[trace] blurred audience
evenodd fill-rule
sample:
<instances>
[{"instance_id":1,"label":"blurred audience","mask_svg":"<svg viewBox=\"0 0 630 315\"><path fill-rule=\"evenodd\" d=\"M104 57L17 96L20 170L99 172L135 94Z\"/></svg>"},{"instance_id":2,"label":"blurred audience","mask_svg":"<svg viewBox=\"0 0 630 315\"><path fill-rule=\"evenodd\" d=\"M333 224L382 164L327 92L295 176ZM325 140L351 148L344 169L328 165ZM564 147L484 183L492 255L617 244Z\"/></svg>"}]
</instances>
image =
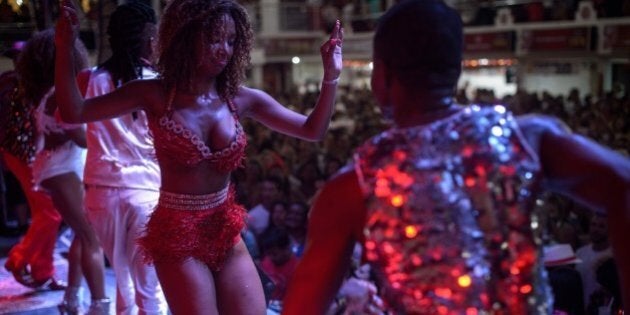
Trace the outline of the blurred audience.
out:
<instances>
[{"instance_id":1,"label":"blurred audience","mask_svg":"<svg viewBox=\"0 0 630 315\"><path fill-rule=\"evenodd\" d=\"M554 296L554 315L584 315L584 304L582 296L583 292L582 280L580 274L575 268L576 264L580 264L582 261L576 257L575 253L570 244L556 244L545 246L543 256L545 267L548 273L549 280Z\"/></svg>"},{"instance_id":2,"label":"blurred audience","mask_svg":"<svg viewBox=\"0 0 630 315\"><path fill-rule=\"evenodd\" d=\"M233 176L237 187L242 187L239 199L250 208L249 230L255 235L252 243L255 253L261 250L256 244L262 244L262 236L271 230L284 229L290 235L292 253L299 257L304 245L307 219L310 201L324 182L351 158L351 149L359 143L381 131L389 122L382 120L369 91L366 87L340 86L338 101L331 128L323 142L306 144L265 130L245 122L243 127L251 129L251 136L248 157L245 167ZM534 113L552 114L563 120L573 131L590 137L627 155L630 142L630 102L624 88L616 85L614 89L603 95L585 95L577 89L573 89L565 96L545 92L537 93L522 91L498 99L493 90L479 89L473 99L468 99L465 93L458 93L458 102L465 104L478 104L485 105L504 104L517 114ZM542 218L547 234L544 238L545 244L566 244L573 252L580 247L579 257L584 261L573 268L567 265L549 267L551 283L574 283L568 286L560 286L556 294L558 314L584 314L594 291L601 296L602 288L597 284L595 273L599 260L592 261L586 249L596 252L603 246L598 235L602 235L601 219L596 216L592 219L589 211L559 195L551 195L540 201ZM281 94L290 106L297 107L314 94L307 89L297 89ZM349 276L347 289L360 288L357 292L372 292L372 287L364 283L360 285ZM342 313L347 310L347 301L340 292L339 306L331 313ZM592 277L582 285L583 280L579 276L579 269L589 269ZM592 293L582 293L582 287ZM594 301L598 303L603 299L598 298ZM282 307L276 303L274 307Z\"/></svg>"}]
</instances>

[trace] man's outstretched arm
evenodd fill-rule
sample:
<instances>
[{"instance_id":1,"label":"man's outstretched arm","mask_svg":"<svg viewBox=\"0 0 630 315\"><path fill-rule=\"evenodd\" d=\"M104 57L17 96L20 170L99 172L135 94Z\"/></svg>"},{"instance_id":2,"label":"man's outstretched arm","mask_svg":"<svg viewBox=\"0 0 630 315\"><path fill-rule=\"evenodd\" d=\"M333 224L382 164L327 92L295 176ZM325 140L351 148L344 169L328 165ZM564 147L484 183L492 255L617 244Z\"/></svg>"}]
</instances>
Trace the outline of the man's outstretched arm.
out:
<instances>
[{"instance_id":1,"label":"man's outstretched arm","mask_svg":"<svg viewBox=\"0 0 630 315\"><path fill-rule=\"evenodd\" d=\"M284 301L283 314L290 315L320 315L325 314L336 294L348 268L355 243L359 240L365 217L363 198L354 170L350 169L340 174L327 183L317 197L310 213L307 239L305 252L290 282Z\"/></svg>"},{"instance_id":2,"label":"man's outstretched arm","mask_svg":"<svg viewBox=\"0 0 630 315\"><path fill-rule=\"evenodd\" d=\"M630 251L627 244L630 239L630 159L589 139L579 135L573 134L564 129L551 118L545 117L529 117L519 120L519 125L530 142L538 142L537 149L543 170L547 189L558 192L584 204L596 211L602 211L607 213L609 225L609 233L620 275L620 282L622 286L623 304L626 310L630 310Z\"/></svg>"}]
</instances>

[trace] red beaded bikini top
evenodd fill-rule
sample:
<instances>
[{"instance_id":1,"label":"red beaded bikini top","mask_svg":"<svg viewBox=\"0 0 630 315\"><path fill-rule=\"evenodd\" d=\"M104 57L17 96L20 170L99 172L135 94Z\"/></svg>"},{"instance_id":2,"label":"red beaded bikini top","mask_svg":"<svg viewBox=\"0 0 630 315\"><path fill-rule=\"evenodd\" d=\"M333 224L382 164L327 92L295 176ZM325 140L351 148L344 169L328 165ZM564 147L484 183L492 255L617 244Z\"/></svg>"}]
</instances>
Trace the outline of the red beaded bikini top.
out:
<instances>
[{"instance_id":1,"label":"red beaded bikini top","mask_svg":"<svg viewBox=\"0 0 630 315\"><path fill-rule=\"evenodd\" d=\"M200 136L195 134L181 123L173 118L173 108L172 104L174 93L171 93L165 113L160 117L151 117L149 120L149 126L153 134L156 152L158 156L168 156L188 166L194 166L205 160L207 160L215 164L218 170L227 173L241 166L245 155L245 149L247 142L246 136L239 122L238 115L231 99L227 103L235 122L235 137L229 145L219 150L214 151L204 142Z\"/></svg>"}]
</instances>

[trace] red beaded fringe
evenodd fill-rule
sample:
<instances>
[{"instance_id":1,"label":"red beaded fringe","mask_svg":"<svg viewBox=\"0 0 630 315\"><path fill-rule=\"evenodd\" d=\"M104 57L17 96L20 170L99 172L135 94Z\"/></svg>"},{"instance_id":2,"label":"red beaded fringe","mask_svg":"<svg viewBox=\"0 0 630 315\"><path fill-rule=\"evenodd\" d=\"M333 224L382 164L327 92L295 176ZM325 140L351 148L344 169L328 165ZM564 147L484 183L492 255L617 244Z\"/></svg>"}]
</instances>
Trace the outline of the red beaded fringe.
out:
<instances>
[{"instance_id":1,"label":"red beaded fringe","mask_svg":"<svg viewBox=\"0 0 630 315\"><path fill-rule=\"evenodd\" d=\"M145 261L149 263L157 261L179 262L191 257L206 263L212 271L220 271L229 252L240 238L240 233L245 225L246 212L244 208L235 202L234 188L230 187L227 199L221 205L205 210L175 210L159 205L151 216L146 228L146 235L139 239L139 244L143 248Z\"/></svg>"}]
</instances>

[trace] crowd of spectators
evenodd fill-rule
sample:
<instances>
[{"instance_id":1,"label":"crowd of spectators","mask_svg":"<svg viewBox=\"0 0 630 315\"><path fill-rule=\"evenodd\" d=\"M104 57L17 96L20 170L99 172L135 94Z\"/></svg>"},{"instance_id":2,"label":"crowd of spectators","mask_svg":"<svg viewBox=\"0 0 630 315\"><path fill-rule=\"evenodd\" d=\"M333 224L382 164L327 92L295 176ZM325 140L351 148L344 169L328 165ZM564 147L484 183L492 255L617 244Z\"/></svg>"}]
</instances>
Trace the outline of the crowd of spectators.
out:
<instances>
[{"instance_id":1,"label":"crowd of spectators","mask_svg":"<svg viewBox=\"0 0 630 315\"><path fill-rule=\"evenodd\" d=\"M278 311L289 279L301 256L306 238L310 203L320 187L339 169L351 161L353 149L385 128L387 122L383 121L369 89L350 86L339 86L338 100L330 129L324 141L317 143L302 141L275 133L261 125L244 120L243 125L249 138L245 166L234 173L233 180L239 201L249 210L248 229L242 232L249 249L261 270L267 296ZM552 115L560 119L572 130L628 155L630 144L630 100L621 85L615 85L612 91L600 95L582 94L575 88L567 94L554 94L547 91L537 92L519 91L514 95L496 98L492 90L479 89L473 99L467 99L464 93L458 93L458 103L487 105L504 104L517 115L537 113ZM558 195L549 195L541 200L541 221L544 225L543 241L547 244L569 244L581 261L573 266L582 276L584 313L597 313L600 307L618 304L618 284L615 293L613 259L601 221L588 210ZM331 313L348 313L349 309L360 309L366 295L374 290L373 278L368 271L370 267L360 264L360 246L357 253ZM546 21L573 20L579 1L530 1L510 6L516 23ZM345 14L351 17L351 27L357 30L370 30L373 14L383 10L383 1L353 1L345 1L346 5L335 8L332 1L322 1L322 25L326 26L336 15ZM317 91L297 89L273 95L280 102L302 112L308 111L316 101ZM630 0L592 0L598 17L630 16ZM3 213L2 220L6 223L10 217L19 222L18 234L25 230L25 203L19 198L9 198L8 203L1 199L3 210L12 209L10 213ZM466 25L493 25L498 7L488 1L479 1L479 5ZM28 8L24 4L17 13L6 0L0 0L0 23L28 22L31 18ZM19 189L10 174L4 173L7 182L0 180L0 194L18 196Z\"/></svg>"},{"instance_id":2,"label":"crowd of spectators","mask_svg":"<svg viewBox=\"0 0 630 315\"><path fill-rule=\"evenodd\" d=\"M352 160L352 149L381 130L386 126L368 89L344 86L339 89L338 102L331 126L325 140L319 143L311 143L293 139L271 132L259 125L244 123L250 135L246 165L236 173L235 180L240 200L250 211L250 246L264 271L269 274L278 289L271 293L272 299L281 299L286 282L301 254L304 244L307 226L308 206L320 186L337 170ZM575 88L567 95L554 95L548 92L536 93L521 91L498 100L490 90L478 90L474 99L458 98L458 103L486 105L503 104L516 114L548 114L557 117L575 132L580 133L628 155L630 144L630 99L617 87L612 91L601 96L581 95ZM540 201L545 231L543 241L547 244L570 244L574 250L589 246L593 237L590 211L558 195L548 195ZM308 91L299 93L297 89L276 97L298 110L307 111L317 94ZM601 286L590 284L588 289L595 293L585 296L585 307L607 303L609 299L595 298L602 295ZM602 263L599 259L586 267L584 272L594 277L596 269ZM347 285L356 288L356 277L349 270ZM369 281L363 279L361 290L365 295L369 290ZM345 301L344 296L347 288L340 290L340 300ZM354 269L358 268L361 263L355 262Z\"/></svg>"},{"instance_id":3,"label":"crowd of spectators","mask_svg":"<svg viewBox=\"0 0 630 315\"><path fill-rule=\"evenodd\" d=\"M265 276L267 296L274 301L271 305L279 309L286 285L302 253L307 233L309 205L321 185L340 168L351 161L353 148L384 129L388 122L383 121L369 89L340 85L336 107L331 126L324 141L314 143L294 139L272 132L259 124L243 121L248 136L247 159L244 166L234 173L233 180L239 201L249 210L249 227L242 233L249 249ZM600 96L582 95L575 88L566 95L555 95L549 92L534 93L523 91L498 99L491 90L478 90L474 99L467 99L464 93L458 93L457 103L486 105L503 104L516 114L545 113L559 118L573 130L628 155L630 146L630 100L619 84L613 90ZM548 244L568 244L577 252L599 241L599 247L609 248L607 243L601 246L601 233L593 233L591 212L557 195L552 195L541 200L542 221L545 227L544 242ZM342 313L349 307L355 307L375 287L370 276L356 274L367 267L360 266L360 247L351 270L331 313ZM298 110L306 113L316 100L316 91L297 89L272 96ZM589 284L592 294L584 296L585 308L596 309L598 304L611 303L601 295L612 297L613 293L605 293L600 286ZM586 272L593 276L601 264L599 260L591 263Z\"/></svg>"}]
</instances>

